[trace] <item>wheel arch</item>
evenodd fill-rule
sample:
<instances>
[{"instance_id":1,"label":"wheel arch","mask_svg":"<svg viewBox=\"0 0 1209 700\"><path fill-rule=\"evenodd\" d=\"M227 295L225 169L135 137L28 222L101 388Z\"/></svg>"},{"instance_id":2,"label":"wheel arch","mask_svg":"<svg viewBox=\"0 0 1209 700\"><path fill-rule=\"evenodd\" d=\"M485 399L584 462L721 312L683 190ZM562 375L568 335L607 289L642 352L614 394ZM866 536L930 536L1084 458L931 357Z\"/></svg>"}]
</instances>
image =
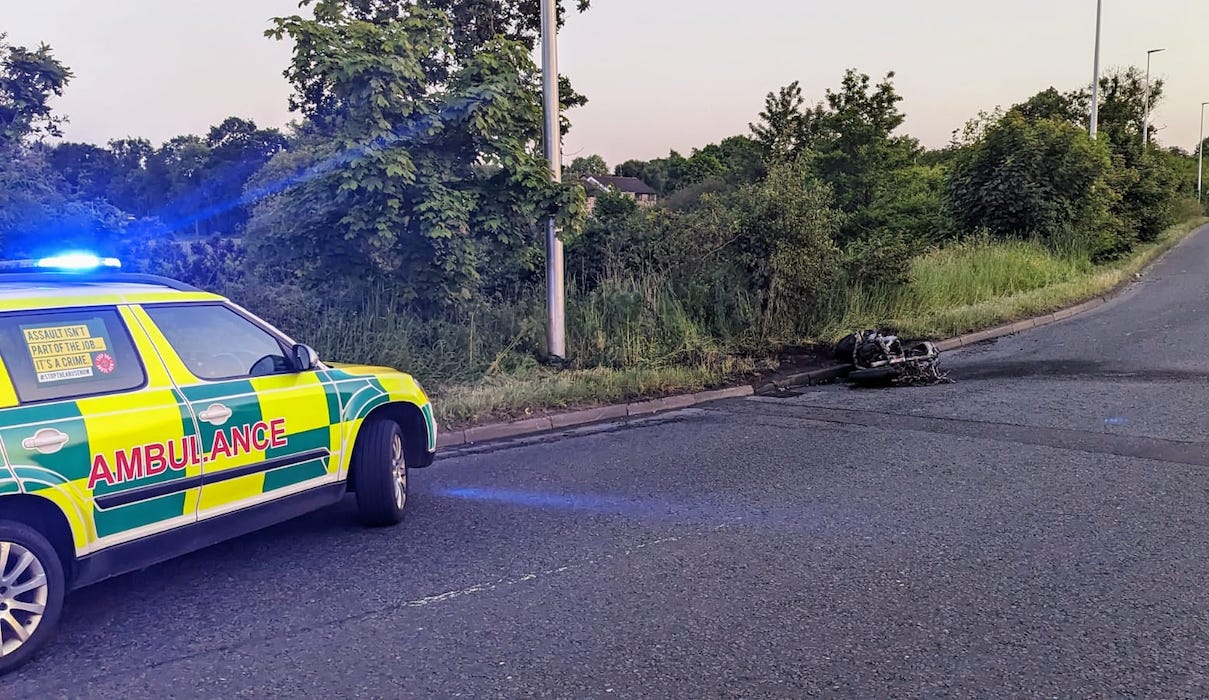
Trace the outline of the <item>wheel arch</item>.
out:
<instances>
[{"instance_id":1,"label":"wheel arch","mask_svg":"<svg viewBox=\"0 0 1209 700\"><path fill-rule=\"evenodd\" d=\"M63 566L63 571L69 582L74 575L76 556L72 530L67 516L57 504L46 498L31 494L14 494L0 497L0 520L12 520L26 525L36 530L44 536L55 549Z\"/></svg>"},{"instance_id":2,"label":"wheel arch","mask_svg":"<svg viewBox=\"0 0 1209 700\"><path fill-rule=\"evenodd\" d=\"M365 416L352 440L353 449L360 438L363 427L369 421L380 418L388 419L397 423L403 432L404 452L406 463L411 468L423 468L432 464L433 454L427 450L430 439L428 422L421 408L407 401L394 401L377 406ZM356 486L351 468L348 479L349 491L355 491Z\"/></svg>"}]
</instances>

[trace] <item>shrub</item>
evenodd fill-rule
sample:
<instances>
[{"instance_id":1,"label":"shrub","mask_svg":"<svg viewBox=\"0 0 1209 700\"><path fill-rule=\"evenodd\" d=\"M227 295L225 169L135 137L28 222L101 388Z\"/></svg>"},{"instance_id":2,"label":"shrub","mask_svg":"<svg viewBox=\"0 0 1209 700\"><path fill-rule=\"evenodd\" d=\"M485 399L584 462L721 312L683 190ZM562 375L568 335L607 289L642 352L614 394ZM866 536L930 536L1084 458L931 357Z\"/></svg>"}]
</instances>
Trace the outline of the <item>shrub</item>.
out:
<instances>
[{"instance_id":1,"label":"shrub","mask_svg":"<svg viewBox=\"0 0 1209 700\"><path fill-rule=\"evenodd\" d=\"M1088 247L1097 255L1109 254L1127 245L1122 227L1111 219L1115 196L1108 182L1114 171L1107 145L1093 140L1081 129L1069 123L1045 119L1031 122L1016 113L1009 113L985 132L984 138L959 158L950 172L948 190L954 219L968 230L984 227L998 237L1026 238L1035 235L1048 239L1071 230L1086 233Z\"/></svg>"}]
</instances>

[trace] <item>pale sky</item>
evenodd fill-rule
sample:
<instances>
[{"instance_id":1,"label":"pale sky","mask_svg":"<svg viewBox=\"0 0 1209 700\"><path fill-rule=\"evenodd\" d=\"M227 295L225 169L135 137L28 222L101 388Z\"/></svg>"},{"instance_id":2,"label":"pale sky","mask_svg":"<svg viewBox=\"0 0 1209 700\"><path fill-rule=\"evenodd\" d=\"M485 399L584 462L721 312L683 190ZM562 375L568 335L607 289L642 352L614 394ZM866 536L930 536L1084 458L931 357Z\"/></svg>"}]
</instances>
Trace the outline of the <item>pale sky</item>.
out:
<instances>
[{"instance_id":1,"label":"pale sky","mask_svg":"<svg viewBox=\"0 0 1209 700\"><path fill-rule=\"evenodd\" d=\"M593 0L592 11L572 17L560 38L560 69L592 102L570 115L574 127L565 144L566 158L598 152L612 165L626 159L663 156L673 147L686 155L695 147L749 130L768 92L797 79L813 103L852 66L875 77L894 69L907 118L904 130L932 147L945 145L952 131L982 110L1011 105L1050 85L1066 90L1091 83L1096 0L851 0L845 3L816 0ZM32 46L45 40L77 75L56 109L68 116L67 139L102 143L111 138L140 135L158 143L180 133L201 133L231 114L251 118L263 126L281 126L292 118L286 104L289 88L281 74L289 59L289 46L263 37L269 17L297 13L297 0L0 0L0 32L8 32L10 43ZM1167 80L1167 98L1154 116L1161 143L1193 148L1197 142L1200 102L1209 100L1209 0L1105 0L1102 66L1145 65L1147 48L1167 48L1153 59L1153 75Z\"/></svg>"}]
</instances>

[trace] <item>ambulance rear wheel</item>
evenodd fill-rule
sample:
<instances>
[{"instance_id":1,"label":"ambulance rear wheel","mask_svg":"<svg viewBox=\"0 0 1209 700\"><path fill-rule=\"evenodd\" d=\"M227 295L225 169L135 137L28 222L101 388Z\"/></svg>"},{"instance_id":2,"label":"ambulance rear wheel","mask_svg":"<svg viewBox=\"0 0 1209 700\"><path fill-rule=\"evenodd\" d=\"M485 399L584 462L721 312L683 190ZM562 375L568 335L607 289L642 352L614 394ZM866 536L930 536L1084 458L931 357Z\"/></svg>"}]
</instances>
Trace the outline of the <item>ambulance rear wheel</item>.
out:
<instances>
[{"instance_id":1,"label":"ambulance rear wheel","mask_svg":"<svg viewBox=\"0 0 1209 700\"><path fill-rule=\"evenodd\" d=\"M408 494L407 470L402 429L395 421L384 418L371 418L364 423L359 433L354 450L351 467L359 516L364 523L371 526L385 526L397 524L402 520Z\"/></svg>"},{"instance_id":2,"label":"ambulance rear wheel","mask_svg":"<svg viewBox=\"0 0 1209 700\"><path fill-rule=\"evenodd\" d=\"M65 591L65 580L62 564L56 551L43 535L29 526L14 521L0 520L0 676L12 671L31 659L54 636L62 610Z\"/></svg>"}]
</instances>

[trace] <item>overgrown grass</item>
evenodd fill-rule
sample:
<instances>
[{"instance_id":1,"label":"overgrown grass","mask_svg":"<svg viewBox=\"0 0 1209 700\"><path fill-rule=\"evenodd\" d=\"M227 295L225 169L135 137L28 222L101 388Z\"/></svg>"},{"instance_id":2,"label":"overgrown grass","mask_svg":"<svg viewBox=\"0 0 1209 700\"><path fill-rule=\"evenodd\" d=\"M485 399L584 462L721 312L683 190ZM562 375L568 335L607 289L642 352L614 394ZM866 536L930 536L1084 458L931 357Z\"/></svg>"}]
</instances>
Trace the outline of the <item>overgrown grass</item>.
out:
<instances>
[{"instance_id":1,"label":"overgrown grass","mask_svg":"<svg viewBox=\"0 0 1209 700\"><path fill-rule=\"evenodd\" d=\"M694 392L717 386L724 379L753 371L759 363L749 358L727 357L715 363L702 362L684 366L654 366L617 369L605 368L560 371L537 369L518 374L494 375L477 382L454 384L438 388L436 406L438 415L445 424L460 425L491 417L523 417L553 410L638 399L670 394Z\"/></svg>"},{"instance_id":2,"label":"overgrown grass","mask_svg":"<svg viewBox=\"0 0 1209 700\"><path fill-rule=\"evenodd\" d=\"M1138 245L1129 255L1107 264L1093 265L1084 255L1055 253L1038 242L980 242L959 244L938 250L914 260L911 281L900 289L855 289L845 314L825 328L822 337L830 339L856 328L887 326L906 336L918 338L944 338L1046 313L1110 292L1209 219L1198 217L1167 229L1155 242Z\"/></svg>"}]
</instances>

